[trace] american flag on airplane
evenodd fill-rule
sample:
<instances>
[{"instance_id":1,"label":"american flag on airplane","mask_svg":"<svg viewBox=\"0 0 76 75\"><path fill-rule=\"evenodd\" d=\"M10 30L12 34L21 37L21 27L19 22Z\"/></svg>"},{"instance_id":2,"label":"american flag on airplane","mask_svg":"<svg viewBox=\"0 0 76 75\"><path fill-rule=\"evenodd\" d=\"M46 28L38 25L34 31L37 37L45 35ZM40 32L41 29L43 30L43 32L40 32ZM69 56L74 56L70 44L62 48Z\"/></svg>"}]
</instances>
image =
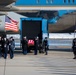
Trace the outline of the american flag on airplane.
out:
<instances>
[{"instance_id":1,"label":"american flag on airplane","mask_svg":"<svg viewBox=\"0 0 76 75\"><path fill-rule=\"evenodd\" d=\"M5 16L5 30L8 31L10 30L13 31L17 32L18 30L18 22L15 20L14 20L7 16Z\"/></svg>"}]
</instances>

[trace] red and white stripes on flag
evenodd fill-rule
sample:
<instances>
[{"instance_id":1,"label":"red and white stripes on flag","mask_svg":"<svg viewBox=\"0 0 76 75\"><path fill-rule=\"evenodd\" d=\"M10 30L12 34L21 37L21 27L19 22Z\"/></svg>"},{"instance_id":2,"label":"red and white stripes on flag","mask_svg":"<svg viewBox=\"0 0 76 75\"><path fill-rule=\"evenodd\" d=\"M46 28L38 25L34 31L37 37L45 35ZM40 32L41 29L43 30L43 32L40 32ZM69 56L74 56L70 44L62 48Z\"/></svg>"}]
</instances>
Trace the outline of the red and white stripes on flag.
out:
<instances>
[{"instance_id":1,"label":"red and white stripes on flag","mask_svg":"<svg viewBox=\"0 0 76 75\"><path fill-rule=\"evenodd\" d=\"M15 20L14 20L7 16L5 16L5 30L8 31L10 30L13 31L17 32L19 30L18 27L18 22Z\"/></svg>"},{"instance_id":2,"label":"red and white stripes on flag","mask_svg":"<svg viewBox=\"0 0 76 75\"><path fill-rule=\"evenodd\" d=\"M34 40L28 40L28 46L34 46Z\"/></svg>"}]
</instances>

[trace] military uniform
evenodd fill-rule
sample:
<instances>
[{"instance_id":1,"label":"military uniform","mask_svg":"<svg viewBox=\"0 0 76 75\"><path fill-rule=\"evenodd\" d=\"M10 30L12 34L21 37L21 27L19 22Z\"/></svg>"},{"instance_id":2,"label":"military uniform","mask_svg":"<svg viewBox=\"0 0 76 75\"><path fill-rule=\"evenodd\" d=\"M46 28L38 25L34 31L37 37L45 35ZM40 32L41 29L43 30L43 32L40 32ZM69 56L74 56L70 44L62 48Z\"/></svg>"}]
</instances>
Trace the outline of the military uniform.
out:
<instances>
[{"instance_id":1,"label":"military uniform","mask_svg":"<svg viewBox=\"0 0 76 75\"><path fill-rule=\"evenodd\" d=\"M2 38L1 41L2 55L3 55L5 59L7 58L7 54L8 52L7 47L6 38Z\"/></svg>"},{"instance_id":2,"label":"military uniform","mask_svg":"<svg viewBox=\"0 0 76 75\"><path fill-rule=\"evenodd\" d=\"M74 39L73 39L72 50L73 48L74 59L76 59L76 38Z\"/></svg>"},{"instance_id":3,"label":"military uniform","mask_svg":"<svg viewBox=\"0 0 76 75\"><path fill-rule=\"evenodd\" d=\"M27 53L28 42L26 38L24 37L21 42L22 44L22 51L25 56Z\"/></svg>"},{"instance_id":4,"label":"military uniform","mask_svg":"<svg viewBox=\"0 0 76 75\"><path fill-rule=\"evenodd\" d=\"M37 55L38 53L38 49L39 41L37 36L34 41L35 47L34 51L34 55Z\"/></svg>"},{"instance_id":5,"label":"military uniform","mask_svg":"<svg viewBox=\"0 0 76 75\"><path fill-rule=\"evenodd\" d=\"M46 36L43 42L44 46L44 51L46 56L48 54L47 49L48 51L48 43L47 38Z\"/></svg>"},{"instance_id":6,"label":"military uniform","mask_svg":"<svg viewBox=\"0 0 76 75\"><path fill-rule=\"evenodd\" d=\"M0 40L0 58L2 56L1 51L1 37Z\"/></svg>"}]
</instances>

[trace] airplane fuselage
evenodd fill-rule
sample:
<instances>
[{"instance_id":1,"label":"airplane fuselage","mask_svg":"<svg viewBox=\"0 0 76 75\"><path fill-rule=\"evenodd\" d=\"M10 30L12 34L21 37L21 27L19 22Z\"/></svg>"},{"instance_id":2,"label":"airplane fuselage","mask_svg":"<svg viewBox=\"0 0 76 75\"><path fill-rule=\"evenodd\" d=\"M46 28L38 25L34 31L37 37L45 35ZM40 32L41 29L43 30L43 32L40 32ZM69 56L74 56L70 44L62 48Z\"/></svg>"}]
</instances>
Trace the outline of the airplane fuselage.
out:
<instances>
[{"instance_id":1,"label":"airplane fuselage","mask_svg":"<svg viewBox=\"0 0 76 75\"><path fill-rule=\"evenodd\" d=\"M18 0L15 4L19 9L24 10L76 10L76 0L31 0L23 1L25 0L21 1L23 0Z\"/></svg>"},{"instance_id":2,"label":"airplane fuselage","mask_svg":"<svg viewBox=\"0 0 76 75\"><path fill-rule=\"evenodd\" d=\"M21 5L26 6L56 6L54 5L59 6L63 6L61 5L65 6L64 5L70 6L68 5L73 5L74 6L75 5L76 7L76 0L17 0L16 4L14 5L18 5L23 6Z\"/></svg>"}]
</instances>

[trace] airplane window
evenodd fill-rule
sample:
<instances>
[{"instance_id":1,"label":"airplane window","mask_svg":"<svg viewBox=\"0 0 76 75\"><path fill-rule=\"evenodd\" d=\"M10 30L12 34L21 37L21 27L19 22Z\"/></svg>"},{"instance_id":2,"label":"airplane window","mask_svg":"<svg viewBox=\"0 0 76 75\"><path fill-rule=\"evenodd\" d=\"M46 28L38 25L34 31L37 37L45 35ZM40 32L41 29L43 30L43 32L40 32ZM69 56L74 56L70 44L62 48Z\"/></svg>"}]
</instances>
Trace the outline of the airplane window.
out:
<instances>
[{"instance_id":1,"label":"airplane window","mask_svg":"<svg viewBox=\"0 0 76 75\"><path fill-rule=\"evenodd\" d=\"M50 0L50 3L53 3L53 0Z\"/></svg>"},{"instance_id":2,"label":"airplane window","mask_svg":"<svg viewBox=\"0 0 76 75\"><path fill-rule=\"evenodd\" d=\"M68 0L68 3L70 3L70 0Z\"/></svg>"},{"instance_id":3,"label":"airplane window","mask_svg":"<svg viewBox=\"0 0 76 75\"><path fill-rule=\"evenodd\" d=\"M75 1L76 0L72 0L73 4Z\"/></svg>"},{"instance_id":4,"label":"airplane window","mask_svg":"<svg viewBox=\"0 0 76 75\"><path fill-rule=\"evenodd\" d=\"M40 0L36 0L38 4L40 1Z\"/></svg>"},{"instance_id":5,"label":"airplane window","mask_svg":"<svg viewBox=\"0 0 76 75\"><path fill-rule=\"evenodd\" d=\"M49 0L46 0L46 3L49 3Z\"/></svg>"},{"instance_id":6,"label":"airplane window","mask_svg":"<svg viewBox=\"0 0 76 75\"><path fill-rule=\"evenodd\" d=\"M64 3L66 3L66 0L63 0Z\"/></svg>"}]
</instances>

